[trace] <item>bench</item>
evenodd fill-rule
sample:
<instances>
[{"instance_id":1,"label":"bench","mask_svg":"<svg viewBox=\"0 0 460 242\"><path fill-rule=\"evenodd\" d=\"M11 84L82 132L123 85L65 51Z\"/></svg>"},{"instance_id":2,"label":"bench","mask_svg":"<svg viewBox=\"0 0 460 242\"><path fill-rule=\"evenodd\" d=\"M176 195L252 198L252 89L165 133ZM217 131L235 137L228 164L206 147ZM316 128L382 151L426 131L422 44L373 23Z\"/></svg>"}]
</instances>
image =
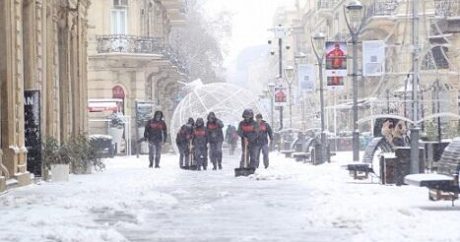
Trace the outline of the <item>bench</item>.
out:
<instances>
[{"instance_id":1,"label":"bench","mask_svg":"<svg viewBox=\"0 0 460 242\"><path fill-rule=\"evenodd\" d=\"M287 158L291 157L292 153L294 153L294 150L281 150L280 153L284 154L286 158L287 156Z\"/></svg>"},{"instance_id":2,"label":"bench","mask_svg":"<svg viewBox=\"0 0 460 242\"><path fill-rule=\"evenodd\" d=\"M367 179L369 174L370 173L374 173L374 172L370 164L368 163L355 163L351 164L347 164L345 169L349 170L351 176L355 179Z\"/></svg>"},{"instance_id":3,"label":"bench","mask_svg":"<svg viewBox=\"0 0 460 242\"><path fill-rule=\"evenodd\" d=\"M404 180L406 184L422 187L426 187L429 189L428 198L433 201L444 200L452 200L452 206L454 206L454 202L457 198L460 191L459 182L460 158L460 138L457 137L447 146L442 154L440 159L437 163L437 173L427 174L413 174L405 176Z\"/></svg>"},{"instance_id":4,"label":"bench","mask_svg":"<svg viewBox=\"0 0 460 242\"><path fill-rule=\"evenodd\" d=\"M367 179L370 172L371 173L375 173L372 167L372 161L375 153L377 149L384 141L383 137L376 137L371 140L367 146L364 153L363 158L361 163L351 163L344 166L350 173L351 176L355 179Z\"/></svg>"},{"instance_id":5,"label":"bench","mask_svg":"<svg viewBox=\"0 0 460 242\"><path fill-rule=\"evenodd\" d=\"M437 163L440 159L444 150L450 142L451 141L421 141L423 142L419 142L424 145L425 149L425 157L427 169L431 171L435 171L437 168Z\"/></svg>"},{"instance_id":6,"label":"bench","mask_svg":"<svg viewBox=\"0 0 460 242\"><path fill-rule=\"evenodd\" d=\"M306 162L309 158L310 160L310 153L306 152L293 152L292 155L293 158L295 158L295 160L300 162L301 161Z\"/></svg>"}]
</instances>

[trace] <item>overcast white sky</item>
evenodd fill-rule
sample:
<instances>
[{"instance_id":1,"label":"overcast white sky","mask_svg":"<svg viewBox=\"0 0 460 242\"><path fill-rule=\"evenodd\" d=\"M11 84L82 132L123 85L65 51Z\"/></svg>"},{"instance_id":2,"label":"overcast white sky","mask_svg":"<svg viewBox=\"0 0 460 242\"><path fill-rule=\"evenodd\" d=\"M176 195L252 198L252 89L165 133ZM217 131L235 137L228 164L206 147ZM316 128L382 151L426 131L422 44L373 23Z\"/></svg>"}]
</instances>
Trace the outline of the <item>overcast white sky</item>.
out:
<instances>
[{"instance_id":1,"label":"overcast white sky","mask_svg":"<svg viewBox=\"0 0 460 242\"><path fill-rule=\"evenodd\" d=\"M236 57L240 51L247 47L257 45L266 44L271 33L266 30L273 27L273 17L276 7L285 5L292 6L294 5L294 0L224 0L208 0L206 6L207 10L211 13L219 12L219 10L224 9L228 10L233 13L233 34L230 46L229 55L225 62L228 66Z\"/></svg>"}]
</instances>

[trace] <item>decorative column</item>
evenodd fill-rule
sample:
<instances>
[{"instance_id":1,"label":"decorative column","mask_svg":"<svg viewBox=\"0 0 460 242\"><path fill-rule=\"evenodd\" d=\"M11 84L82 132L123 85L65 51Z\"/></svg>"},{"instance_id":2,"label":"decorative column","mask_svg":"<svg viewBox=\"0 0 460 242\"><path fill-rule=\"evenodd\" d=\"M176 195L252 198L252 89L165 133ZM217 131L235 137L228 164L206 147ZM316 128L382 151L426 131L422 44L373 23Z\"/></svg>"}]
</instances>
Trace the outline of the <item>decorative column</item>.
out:
<instances>
[{"instance_id":1,"label":"decorative column","mask_svg":"<svg viewBox=\"0 0 460 242\"><path fill-rule=\"evenodd\" d=\"M61 140L65 140L69 137L71 124L71 118L70 114L71 110L70 104L71 96L71 76L70 69L71 64L70 55L72 47L68 44L70 44L70 27L72 27L72 20L69 15L69 12L66 5L60 5L58 12L58 39L57 43L58 55L59 63L58 61L59 87L58 91L60 112L59 113L60 120L59 124L60 130L60 136Z\"/></svg>"},{"instance_id":2,"label":"decorative column","mask_svg":"<svg viewBox=\"0 0 460 242\"><path fill-rule=\"evenodd\" d=\"M1 127L2 131L1 142L1 148L3 152L3 157L2 161L5 166L10 177L17 179L20 185L30 184L30 178L29 174L26 170L26 161L27 151L24 145L24 96L23 41L22 14L23 0L5 0L0 5L0 17L2 24L0 38L0 55L2 59L0 63L0 75L1 85L0 92L2 119Z\"/></svg>"},{"instance_id":3,"label":"decorative column","mask_svg":"<svg viewBox=\"0 0 460 242\"><path fill-rule=\"evenodd\" d=\"M36 82L37 78L37 53L36 51L37 47L37 43L38 36L36 35L37 31L36 28L38 27L36 23L37 23L36 0L24 0L24 4L23 11L24 14L23 19L23 32L24 54L24 86L25 90L36 90L37 88Z\"/></svg>"},{"instance_id":4,"label":"decorative column","mask_svg":"<svg viewBox=\"0 0 460 242\"><path fill-rule=\"evenodd\" d=\"M46 78L45 80L43 100L45 104L43 109L46 122L43 123L47 126L44 130L44 136L60 139L59 130L59 96L58 69L57 65L58 61L57 35L58 27L57 25L58 19L56 6L51 1L46 1L46 27L44 31L46 36L44 44L45 54L44 52L45 62L44 64L45 68L45 74Z\"/></svg>"}]
</instances>

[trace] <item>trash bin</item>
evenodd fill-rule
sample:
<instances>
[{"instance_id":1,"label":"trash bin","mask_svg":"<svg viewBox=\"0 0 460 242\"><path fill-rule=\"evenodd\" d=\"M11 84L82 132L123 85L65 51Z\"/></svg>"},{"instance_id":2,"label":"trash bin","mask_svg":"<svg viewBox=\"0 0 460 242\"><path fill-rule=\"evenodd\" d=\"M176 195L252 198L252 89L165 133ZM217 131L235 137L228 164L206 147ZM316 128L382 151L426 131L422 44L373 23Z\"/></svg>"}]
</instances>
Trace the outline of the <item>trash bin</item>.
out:
<instances>
[{"instance_id":1,"label":"trash bin","mask_svg":"<svg viewBox=\"0 0 460 242\"><path fill-rule=\"evenodd\" d=\"M410 174L411 163L410 154L410 147L397 147L394 153L384 153L380 158L380 175L382 184L395 184L399 186L404 184L404 177ZM419 173L423 173L424 167L424 150L419 148L419 154L420 168Z\"/></svg>"}]
</instances>

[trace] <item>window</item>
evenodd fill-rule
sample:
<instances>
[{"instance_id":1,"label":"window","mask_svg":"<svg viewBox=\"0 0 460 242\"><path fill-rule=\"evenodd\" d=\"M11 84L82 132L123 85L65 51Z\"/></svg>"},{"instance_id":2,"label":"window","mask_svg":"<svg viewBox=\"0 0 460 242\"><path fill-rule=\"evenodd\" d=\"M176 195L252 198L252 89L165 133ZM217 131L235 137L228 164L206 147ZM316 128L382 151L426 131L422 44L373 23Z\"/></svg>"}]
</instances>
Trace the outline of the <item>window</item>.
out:
<instances>
[{"instance_id":1,"label":"window","mask_svg":"<svg viewBox=\"0 0 460 242\"><path fill-rule=\"evenodd\" d=\"M113 6L116 8L124 8L128 7L128 0L113 0Z\"/></svg>"},{"instance_id":2,"label":"window","mask_svg":"<svg viewBox=\"0 0 460 242\"><path fill-rule=\"evenodd\" d=\"M112 34L127 34L127 10L125 9L116 9L112 10Z\"/></svg>"},{"instance_id":3,"label":"window","mask_svg":"<svg viewBox=\"0 0 460 242\"><path fill-rule=\"evenodd\" d=\"M113 8L111 18L111 22L112 34L127 34L127 17L128 0L113 0Z\"/></svg>"}]
</instances>

